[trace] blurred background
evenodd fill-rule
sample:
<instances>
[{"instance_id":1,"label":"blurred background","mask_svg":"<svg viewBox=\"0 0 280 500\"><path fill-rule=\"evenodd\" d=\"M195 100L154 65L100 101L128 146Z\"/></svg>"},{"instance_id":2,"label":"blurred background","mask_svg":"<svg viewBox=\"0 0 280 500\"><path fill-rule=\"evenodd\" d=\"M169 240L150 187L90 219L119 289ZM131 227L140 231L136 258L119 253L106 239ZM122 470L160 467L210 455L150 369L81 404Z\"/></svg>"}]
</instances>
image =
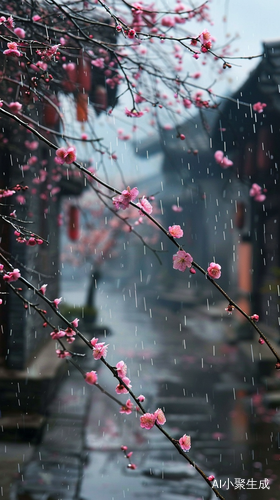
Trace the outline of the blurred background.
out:
<instances>
[{"instance_id":1,"label":"blurred background","mask_svg":"<svg viewBox=\"0 0 280 500\"><path fill-rule=\"evenodd\" d=\"M67 168L58 169L48 148L31 142L33 138L19 129L15 136L4 122L1 150L1 187L23 181L33 187L24 196L18 195L15 204L19 218L33 218L37 233L50 240L49 247L37 249L17 244L5 228L1 226L1 246L37 287L48 282L48 294L52 299L62 296L60 311L69 319L80 318L80 329L90 340L94 335L109 344L108 360L113 366L122 359L127 364L134 392L145 395L147 412L162 407L167 417L166 428L176 440L186 433L192 438L191 458L207 473L215 476L215 485L226 499L272 499L279 497L279 372L275 370L275 360L266 346L259 344L257 335L236 311L228 315L228 304L202 275L181 273L172 269L173 245L134 209L117 214L128 218L128 224L112 214L112 195L104 190L107 206L101 201L87 179ZM213 63L206 66L196 83L220 95L218 109L192 107L180 116L167 108L137 119L125 117L124 109L131 106L128 94L122 95L112 115L99 112L115 97L96 81L91 104L84 119L76 96L58 94L58 102L65 117L64 134L85 139L74 142L79 161L120 190L136 186L152 203L154 216L165 227L179 223L185 233L180 243L204 269L214 260L223 267L219 283L247 313L260 315L260 327L279 351L279 298L280 274L279 251L279 123L280 45L277 22L278 2L248 2L212 0L211 15L215 22L210 30L222 46L234 38L232 56L264 56L251 60L232 60L232 68L224 70L216 84L212 79ZM1 395L1 496L6 499L97 499L144 498L155 493L161 500L214 498L213 492L179 456L155 429L148 431L140 429L138 415L120 416L118 406L84 382L81 374L66 362L55 357L55 347L41 327L41 320L19 305L15 296L8 295L1 311L0 377ZM115 389L112 377L88 354L77 361L83 371L97 370L100 384L113 393ZM234 164L226 170L214 160L214 152L222 150ZM138 469L130 470L120 448L128 445ZM260 185L266 197L261 203L249 194L253 183ZM46 125L59 128L55 118L43 106L40 111ZM191 59L189 73L197 73L199 62ZM80 341L75 341L75 352L86 353ZM260 113L252 108L257 102L267 104ZM176 98L171 94L169 108L176 107ZM101 137L108 149L98 148ZM186 141L178 140L178 133L184 134ZM29 108L31 118L38 111ZM121 84L117 90L121 95L124 89ZM87 138L97 140L94 146Z\"/></svg>"}]
</instances>

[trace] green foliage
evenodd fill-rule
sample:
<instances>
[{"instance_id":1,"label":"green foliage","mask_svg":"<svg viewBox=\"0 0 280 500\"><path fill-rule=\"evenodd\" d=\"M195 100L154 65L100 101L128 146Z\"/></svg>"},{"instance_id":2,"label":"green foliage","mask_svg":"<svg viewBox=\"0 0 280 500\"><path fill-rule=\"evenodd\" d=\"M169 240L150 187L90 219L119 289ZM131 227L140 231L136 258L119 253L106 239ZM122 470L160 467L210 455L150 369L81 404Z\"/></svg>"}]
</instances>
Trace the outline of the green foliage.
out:
<instances>
[{"instance_id":1,"label":"green foliage","mask_svg":"<svg viewBox=\"0 0 280 500\"><path fill-rule=\"evenodd\" d=\"M60 305L59 309L61 313L67 320L72 321L77 317L79 319L85 323L88 324L94 323L96 319L97 315L97 311L95 307L91 306L87 306L83 305L84 306L70 304L66 303L64 303Z\"/></svg>"}]
</instances>

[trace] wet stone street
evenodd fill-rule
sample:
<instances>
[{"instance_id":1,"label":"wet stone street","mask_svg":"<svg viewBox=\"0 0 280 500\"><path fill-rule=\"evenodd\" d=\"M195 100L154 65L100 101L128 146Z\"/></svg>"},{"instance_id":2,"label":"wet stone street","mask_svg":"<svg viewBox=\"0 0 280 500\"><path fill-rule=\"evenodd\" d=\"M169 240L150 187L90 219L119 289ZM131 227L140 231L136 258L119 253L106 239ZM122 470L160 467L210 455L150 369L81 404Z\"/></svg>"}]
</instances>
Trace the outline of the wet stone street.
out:
<instances>
[{"instance_id":1,"label":"wet stone street","mask_svg":"<svg viewBox=\"0 0 280 500\"><path fill-rule=\"evenodd\" d=\"M206 474L215 476L215 484L225 499L258 499L271 500L279 494L277 467L279 463L278 446L273 433L277 427L277 412L273 411L273 417L268 418L269 412L258 399L260 395L252 375L252 366L240 358L237 347L229 344L226 339L231 320L223 315L211 316L206 307L162 302L160 295L145 295L133 286L118 290L109 283L100 283L97 298L99 332L105 333L109 347L107 361L113 365L122 359L126 363L134 392L145 396L144 408L150 413L161 407L166 415L165 430L176 440L184 434L191 435L192 445L189 456ZM138 414L124 415L119 413L119 406L94 387L84 384L80 373L71 367L48 412L48 421L41 440L23 473L23 480L14 487L14 492L28 491L33 499L56 500L60 499L109 500L133 499L144 500L152 496L162 500L209 500L217 497L192 466L188 464L158 429L141 429ZM109 371L89 354L82 362L83 370L97 370L99 384L114 395L116 383ZM74 283L66 283L63 295L69 303L74 303L77 297ZM129 470L121 448L124 444L133 454L130 460L137 465L136 470ZM88 334L88 338L98 335L94 328ZM261 481L270 478L270 489ZM124 403L128 397L121 394L120 398ZM256 410L253 404L265 410ZM99 335L100 340L104 342L104 335Z\"/></svg>"}]
</instances>

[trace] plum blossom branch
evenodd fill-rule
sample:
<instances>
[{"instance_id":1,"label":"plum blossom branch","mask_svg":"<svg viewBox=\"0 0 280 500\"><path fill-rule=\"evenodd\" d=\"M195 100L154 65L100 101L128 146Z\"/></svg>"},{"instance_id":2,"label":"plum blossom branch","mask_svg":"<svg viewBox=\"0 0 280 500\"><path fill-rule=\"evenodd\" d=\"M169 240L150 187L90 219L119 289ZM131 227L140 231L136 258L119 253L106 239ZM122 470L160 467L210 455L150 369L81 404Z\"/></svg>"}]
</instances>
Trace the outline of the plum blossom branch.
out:
<instances>
[{"instance_id":1,"label":"plum blossom branch","mask_svg":"<svg viewBox=\"0 0 280 500\"><path fill-rule=\"evenodd\" d=\"M276 366L278 369L278 362L280 367L280 357L267 338L256 324L246 312L234 301L229 296L217 283L209 274L207 271L194 261L192 261L192 267L196 269L205 276L228 301L236 309L240 312L258 333L264 341L275 357L277 361ZM161 230L170 241L181 251L183 250L182 246L178 244L176 240L169 234L168 230L163 227L164 226L142 207L130 200L129 204L139 210ZM55 150L60 149L43 136L36 130L17 116L1 108L0 109L0 113L2 113L13 119L29 130L41 140L47 144L51 148ZM76 168L110 191L119 195L122 195L121 191L99 178L75 160L73 163Z\"/></svg>"},{"instance_id":2,"label":"plum blossom branch","mask_svg":"<svg viewBox=\"0 0 280 500\"><path fill-rule=\"evenodd\" d=\"M158 409L155 413L155 418L153 423L175 447L178 451L196 470L209 485L213 490L217 497L224 500L219 491L212 487L211 482L203 471L183 450L179 442L170 436L168 432L161 427L165 422L165 418L161 409ZM81 339L94 351L94 345L97 346L96 341L89 342L84 336L76 327L77 321L70 322L63 317L54 303L47 298L45 294L45 288L38 289L24 278L17 272L15 280L19 280L43 299L53 309L54 313L66 323L72 329L74 329ZM97 377L96 372L91 372L85 373L73 359L68 357L68 351L66 351L59 335L59 331L55 330L57 334L53 335L53 339L58 340L61 344L64 350L56 352L60 357L64 357L75 366L89 384L96 385L99 390L123 408L125 405L101 387L97 382ZM147 414L142 404L142 397L137 397L131 389L130 384L126 383L126 377L121 376L121 368L120 372L106 361L104 355L96 357L110 370L114 377L118 379L120 385L126 389L136 403L138 411L141 411L143 415ZM28 307L32 307L44 320L48 324L52 326L45 316L46 312L35 305L26 300L15 287L8 282L11 289L24 303ZM11 264L0 254L1 260L12 270ZM14 270L9 273L11 274L19 270Z\"/></svg>"},{"instance_id":3,"label":"plum blossom branch","mask_svg":"<svg viewBox=\"0 0 280 500\"><path fill-rule=\"evenodd\" d=\"M220 500L224 500L224 498L216 488L213 488L211 481L201 468L184 452L179 442L172 437L162 426L158 421L157 423L157 418L155 418L153 425L157 427L173 445L177 450L183 457L183 458L189 462L207 483L211 488L215 494ZM124 379L119 375L117 369L108 363L103 356L99 359L111 372L116 379L124 386L126 390L130 395L136 403L138 407L141 411L143 415L147 414L145 409L140 400L140 397L137 397L131 389L129 385L125 383ZM160 411L162 414L162 410L158 409L156 413ZM165 417L162 422L165 423Z\"/></svg>"},{"instance_id":4,"label":"plum blossom branch","mask_svg":"<svg viewBox=\"0 0 280 500\"><path fill-rule=\"evenodd\" d=\"M162 262L158 254L159 253L163 251L161 250L157 250L151 247L147 242L133 227L128 220L124 217L123 217L106 202L104 198L105 197L111 198L94 187L93 184L89 184L94 191L98 197L110 212L114 214L114 216L120 219L129 229L129 231L137 236L143 244L146 247L154 254L160 264L162 264Z\"/></svg>"}]
</instances>

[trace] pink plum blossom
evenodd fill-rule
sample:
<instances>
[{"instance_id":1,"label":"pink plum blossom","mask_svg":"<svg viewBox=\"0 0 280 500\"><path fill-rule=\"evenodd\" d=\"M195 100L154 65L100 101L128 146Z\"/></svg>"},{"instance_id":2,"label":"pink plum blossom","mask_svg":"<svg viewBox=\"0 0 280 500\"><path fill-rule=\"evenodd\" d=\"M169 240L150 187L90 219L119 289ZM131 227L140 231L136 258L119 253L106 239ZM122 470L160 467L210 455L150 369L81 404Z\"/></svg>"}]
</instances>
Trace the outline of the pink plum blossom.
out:
<instances>
[{"instance_id":1,"label":"pink plum blossom","mask_svg":"<svg viewBox=\"0 0 280 500\"><path fill-rule=\"evenodd\" d=\"M183 235L183 231L180 226L181 225L172 225L174 226L169 226L168 231L170 235L174 238L181 238Z\"/></svg>"},{"instance_id":2,"label":"pink plum blossom","mask_svg":"<svg viewBox=\"0 0 280 500\"><path fill-rule=\"evenodd\" d=\"M208 275L213 279L219 279L221 275L221 267L219 264L212 262L207 269Z\"/></svg>"},{"instance_id":3,"label":"pink plum blossom","mask_svg":"<svg viewBox=\"0 0 280 500\"><path fill-rule=\"evenodd\" d=\"M16 42L9 42L8 44L7 42L8 49L6 49L3 53L6 55L16 56L19 57L20 55L20 51L18 50L18 46Z\"/></svg>"},{"instance_id":4,"label":"pink plum blossom","mask_svg":"<svg viewBox=\"0 0 280 500\"><path fill-rule=\"evenodd\" d=\"M183 3L179 2L178 2L174 9L174 11L178 13L182 11L186 11L187 9L187 8Z\"/></svg>"},{"instance_id":5,"label":"pink plum blossom","mask_svg":"<svg viewBox=\"0 0 280 500\"><path fill-rule=\"evenodd\" d=\"M136 31L134 29L130 29L127 34L128 38L132 39L135 38L136 34Z\"/></svg>"},{"instance_id":6,"label":"pink plum blossom","mask_svg":"<svg viewBox=\"0 0 280 500\"><path fill-rule=\"evenodd\" d=\"M128 415L131 414L134 407L133 402L129 399L125 402L127 403L120 408L120 413L124 413Z\"/></svg>"},{"instance_id":7,"label":"pink plum blossom","mask_svg":"<svg viewBox=\"0 0 280 500\"><path fill-rule=\"evenodd\" d=\"M139 208L142 209L146 212L146 213L150 215L151 214L153 210L152 206L146 198L144 195L137 204ZM143 213L145 213L140 210L141 215Z\"/></svg>"},{"instance_id":8,"label":"pink plum blossom","mask_svg":"<svg viewBox=\"0 0 280 500\"><path fill-rule=\"evenodd\" d=\"M63 163L70 164L77 160L76 159L76 151L75 147L71 146L72 147L64 148L59 148L56 150L56 154L55 161L57 164L65 164Z\"/></svg>"},{"instance_id":9,"label":"pink plum blossom","mask_svg":"<svg viewBox=\"0 0 280 500\"><path fill-rule=\"evenodd\" d=\"M104 58L98 58L96 59L91 61L91 63L92 65L101 69L105 68L104 67Z\"/></svg>"},{"instance_id":10,"label":"pink plum blossom","mask_svg":"<svg viewBox=\"0 0 280 500\"><path fill-rule=\"evenodd\" d=\"M96 343L93 348L93 356L95 360L98 360L102 358L100 357L106 357L108 348L108 345L104 345L106 344L103 342L99 343Z\"/></svg>"},{"instance_id":11,"label":"pink plum blossom","mask_svg":"<svg viewBox=\"0 0 280 500\"><path fill-rule=\"evenodd\" d=\"M4 197L13 196L11 195L15 194L15 191L13 190L8 190L10 189L5 190L1 190L0 188L0 198Z\"/></svg>"},{"instance_id":12,"label":"pink plum blossom","mask_svg":"<svg viewBox=\"0 0 280 500\"><path fill-rule=\"evenodd\" d=\"M97 383L98 379L98 377L96 371L90 371L85 374L85 380L88 384L93 385Z\"/></svg>"},{"instance_id":13,"label":"pink plum blossom","mask_svg":"<svg viewBox=\"0 0 280 500\"><path fill-rule=\"evenodd\" d=\"M41 295L45 295L47 286L49 286L47 284L43 284L40 288L39 291L43 294Z\"/></svg>"},{"instance_id":14,"label":"pink plum blossom","mask_svg":"<svg viewBox=\"0 0 280 500\"><path fill-rule=\"evenodd\" d=\"M16 101L17 102L11 102L9 105L9 110L14 113L18 113L22 108L22 104L20 104L20 103Z\"/></svg>"},{"instance_id":15,"label":"pink plum blossom","mask_svg":"<svg viewBox=\"0 0 280 500\"><path fill-rule=\"evenodd\" d=\"M223 152L219 150L217 150L214 155L214 157L217 163L223 167L223 168L227 168L233 165L233 162L226 157L225 157Z\"/></svg>"},{"instance_id":16,"label":"pink plum blossom","mask_svg":"<svg viewBox=\"0 0 280 500\"><path fill-rule=\"evenodd\" d=\"M13 282L18 280L21 275L19 269L17 269L17 268L10 272L8 272L3 276L3 280L9 283Z\"/></svg>"},{"instance_id":17,"label":"pink plum blossom","mask_svg":"<svg viewBox=\"0 0 280 500\"><path fill-rule=\"evenodd\" d=\"M21 205L24 205L26 202L25 197L22 195L17 195L16 198L17 202Z\"/></svg>"},{"instance_id":18,"label":"pink plum blossom","mask_svg":"<svg viewBox=\"0 0 280 500\"><path fill-rule=\"evenodd\" d=\"M68 352L69 351L58 349L57 348L56 353L58 357L58 358L63 359L72 355Z\"/></svg>"},{"instance_id":19,"label":"pink plum blossom","mask_svg":"<svg viewBox=\"0 0 280 500\"><path fill-rule=\"evenodd\" d=\"M259 102L258 102L253 105L253 110L257 112L257 113L261 113L265 110L264 109L267 105L267 104Z\"/></svg>"},{"instance_id":20,"label":"pink plum blossom","mask_svg":"<svg viewBox=\"0 0 280 500\"><path fill-rule=\"evenodd\" d=\"M181 447L184 452L189 451L191 447L191 438L185 434L179 439L180 448Z\"/></svg>"},{"instance_id":21,"label":"pink plum blossom","mask_svg":"<svg viewBox=\"0 0 280 500\"><path fill-rule=\"evenodd\" d=\"M19 27L18 27L14 29L14 32L19 38L24 39L25 37L25 30Z\"/></svg>"},{"instance_id":22,"label":"pink plum blossom","mask_svg":"<svg viewBox=\"0 0 280 500\"><path fill-rule=\"evenodd\" d=\"M130 110L127 108L125 108L125 112L126 116L131 117L135 117L135 118L143 116L144 112L142 111L138 111L134 109Z\"/></svg>"},{"instance_id":23,"label":"pink plum blossom","mask_svg":"<svg viewBox=\"0 0 280 500\"><path fill-rule=\"evenodd\" d=\"M185 108L189 109L192 105L192 104L191 100L190 100L186 98L183 99L183 104Z\"/></svg>"},{"instance_id":24,"label":"pink plum blossom","mask_svg":"<svg viewBox=\"0 0 280 500\"><path fill-rule=\"evenodd\" d=\"M66 339L66 341L70 344L74 342L75 338L74 336L67 336Z\"/></svg>"},{"instance_id":25,"label":"pink plum blossom","mask_svg":"<svg viewBox=\"0 0 280 500\"><path fill-rule=\"evenodd\" d=\"M139 402L144 402L145 401L145 397L143 395L139 395L137 399L138 399Z\"/></svg>"},{"instance_id":26,"label":"pink plum blossom","mask_svg":"<svg viewBox=\"0 0 280 500\"><path fill-rule=\"evenodd\" d=\"M259 321L259 315L257 314L255 314L249 317L254 321L257 322Z\"/></svg>"},{"instance_id":27,"label":"pink plum blossom","mask_svg":"<svg viewBox=\"0 0 280 500\"><path fill-rule=\"evenodd\" d=\"M150 429L155 425L156 419L157 418L155 414L148 413L144 413L140 418L140 424L141 428Z\"/></svg>"},{"instance_id":28,"label":"pink plum blossom","mask_svg":"<svg viewBox=\"0 0 280 500\"><path fill-rule=\"evenodd\" d=\"M183 210L183 208L177 205L172 205L172 207L171 207L174 212L182 212Z\"/></svg>"},{"instance_id":29,"label":"pink plum blossom","mask_svg":"<svg viewBox=\"0 0 280 500\"><path fill-rule=\"evenodd\" d=\"M62 299L62 297L54 299L53 304L54 304L56 309L58 309L58 305L59 305Z\"/></svg>"},{"instance_id":30,"label":"pink plum blossom","mask_svg":"<svg viewBox=\"0 0 280 500\"><path fill-rule=\"evenodd\" d=\"M201 50L203 52L205 52L206 51L202 49L204 48L207 50L211 49L212 45L212 39L211 35L208 30L204 30L200 35L199 38L203 46Z\"/></svg>"},{"instance_id":31,"label":"pink plum blossom","mask_svg":"<svg viewBox=\"0 0 280 500\"><path fill-rule=\"evenodd\" d=\"M13 29L14 27L14 21L12 16L9 16L6 21L6 25L9 29Z\"/></svg>"},{"instance_id":32,"label":"pink plum blossom","mask_svg":"<svg viewBox=\"0 0 280 500\"><path fill-rule=\"evenodd\" d=\"M192 256L188 253L183 250L179 250L174 256L173 254L173 269L178 270L184 272L187 268L191 268L193 260Z\"/></svg>"},{"instance_id":33,"label":"pink plum blossom","mask_svg":"<svg viewBox=\"0 0 280 500\"><path fill-rule=\"evenodd\" d=\"M75 336L76 334L76 333L71 327L67 327L65 331L66 331L66 335L69 337Z\"/></svg>"},{"instance_id":34,"label":"pink plum blossom","mask_svg":"<svg viewBox=\"0 0 280 500\"><path fill-rule=\"evenodd\" d=\"M125 361L119 361L116 365L117 372L119 377L122 378L124 378L126 376L127 370L127 365L123 362Z\"/></svg>"},{"instance_id":35,"label":"pink plum blossom","mask_svg":"<svg viewBox=\"0 0 280 500\"><path fill-rule=\"evenodd\" d=\"M74 328L78 328L79 319L77 318L76 318L71 322Z\"/></svg>"},{"instance_id":36,"label":"pink plum blossom","mask_svg":"<svg viewBox=\"0 0 280 500\"><path fill-rule=\"evenodd\" d=\"M28 160L27 162L29 166L33 166L38 161L38 157L34 155L32 155Z\"/></svg>"},{"instance_id":37,"label":"pink plum blossom","mask_svg":"<svg viewBox=\"0 0 280 500\"><path fill-rule=\"evenodd\" d=\"M262 187L255 183L254 182L249 192L249 195L254 198L255 201L262 202L266 199L266 195L262 194Z\"/></svg>"},{"instance_id":38,"label":"pink plum blossom","mask_svg":"<svg viewBox=\"0 0 280 500\"><path fill-rule=\"evenodd\" d=\"M43 240L39 238L35 238L34 236L31 236L26 242L27 245L30 246L34 246L38 244L39 245L43 244Z\"/></svg>"},{"instance_id":39,"label":"pink plum blossom","mask_svg":"<svg viewBox=\"0 0 280 500\"><path fill-rule=\"evenodd\" d=\"M137 465L133 464L128 464L127 467L128 469L132 469L133 470L137 469Z\"/></svg>"},{"instance_id":40,"label":"pink plum blossom","mask_svg":"<svg viewBox=\"0 0 280 500\"><path fill-rule=\"evenodd\" d=\"M66 331L62 330L56 330L52 332L51 331L50 335L54 341L55 340L66 336Z\"/></svg>"},{"instance_id":41,"label":"pink plum blossom","mask_svg":"<svg viewBox=\"0 0 280 500\"><path fill-rule=\"evenodd\" d=\"M175 19L173 17L169 16L164 16L161 21L162 26L166 27L170 27L169 28L174 26L175 24Z\"/></svg>"},{"instance_id":42,"label":"pink plum blossom","mask_svg":"<svg viewBox=\"0 0 280 500\"><path fill-rule=\"evenodd\" d=\"M222 161L224 157L224 153L220 150L217 150L214 155L214 157L216 161L216 162L220 164Z\"/></svg>"},{"instance_id":43,"label":"pink plum blossom","mask_svg":"<svg viewBox=\"0 0 280 500\"><path fill-rule=\"evenodd\" d=\"M38 148L39 144L39 142L37 141L30 141L26 140L24 143L27 148L32 151L36 150Z\"/></svg>"},{"instance_id":44,"label":"pink plum blossom","mask_svg":"<svg viewBox=\"0 0 280 500\"><path fill-rule=\"evenodd\" d=\"M163 409L158 408L154 413L154 414L156 418L156 423L160 425L164 425L166 421L166 418L162 410Z\"/></svg>"},{"instance_id":45,"label":"pink plum blossom","mask_svg":"<svg viewBox=\"0 0 280 500\"><path fill-rule=\"evenodd\" d=\"M139 193L137 187L132 188L132 190L128 185L127 189L122 191L121 195L119 195L113 198L113 203L116 209L122 209L124 210L128 208L130 202L135 200L137 197Z\"/></svg>"},{"instance_id":46,"label":"pink plum blossom","mask_svg":"<svg viewBox=\"0 0 280 500\"><path fill-rule=\"evenodd\" d=\"M121 383L119 383L115 389L117 394L127 394L128 392L128 391L125 386ZM127 377L123 377L122 380L123 383L126 384L127 387L130 388L132 387L130 379Z\"/></svg>"}]
</instances>

